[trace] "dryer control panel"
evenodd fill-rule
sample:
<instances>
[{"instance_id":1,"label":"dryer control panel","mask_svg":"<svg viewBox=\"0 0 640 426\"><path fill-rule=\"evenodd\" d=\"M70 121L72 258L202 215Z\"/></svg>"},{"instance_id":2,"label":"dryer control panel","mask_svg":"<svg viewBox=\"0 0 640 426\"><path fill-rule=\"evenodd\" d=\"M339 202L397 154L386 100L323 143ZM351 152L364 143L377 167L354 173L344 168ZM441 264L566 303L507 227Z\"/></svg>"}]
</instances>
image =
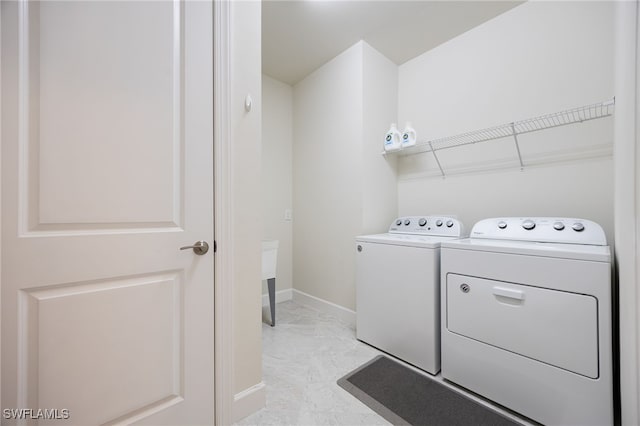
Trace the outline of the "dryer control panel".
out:
<instances>
[{"instance_id":1,"label":"dryer control panel","mask_svg":"<svg viewBox=\"0 0 640 426\"><path fill-rule=\"evenodd\" d=\"M524 241L607 246L606 236L601 226L591 220L572 218L535 217L507 217L505 218L493 218L481 220L474 225L470 237L477 238Z\"/></svg>"},{"instance_id":2,"label":"dryer control panel","mask_svg":"<svg viewBox=\"0 0 640 426\"><path fill-rule=\"evenodd\" d=\"M455 218L446 216L406 216L395 219L391 224L389 228L389 233L396 234L430 235L435 236L439 236L462 237L466 236L463 224Z\"/></svg>"}]
</instances>

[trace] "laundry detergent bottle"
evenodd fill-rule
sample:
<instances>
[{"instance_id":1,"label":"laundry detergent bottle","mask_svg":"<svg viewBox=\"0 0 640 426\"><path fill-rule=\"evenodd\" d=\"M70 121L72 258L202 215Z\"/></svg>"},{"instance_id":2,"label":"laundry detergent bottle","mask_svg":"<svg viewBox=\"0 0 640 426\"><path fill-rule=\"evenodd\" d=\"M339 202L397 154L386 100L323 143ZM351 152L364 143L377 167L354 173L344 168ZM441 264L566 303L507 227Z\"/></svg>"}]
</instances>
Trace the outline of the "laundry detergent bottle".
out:
<instances>
[{"instance_id":1,"label":"laundry detergent bottle","mask_svg":"<svg viewBox=\"0 0 640 426\"><path fill-rule=\"evenodd\" d=\"M392 123L390 127L385 136L384 143L384 151L395 151L401 149L401 135L396 127L396 123Z\"/></svg>"},{"instance_id":2,"label":"laundry detergent bottle","mask_svg":"<svg viewBox=\"0 0 640 426\"><path fill-rule=\"evenodd\" d=\"M410 122L407 122L405 126L404 130L402 134L401 147L404 148L412 146L416 144L416 132L412 127Z\"/></svg>"}]
</instances>

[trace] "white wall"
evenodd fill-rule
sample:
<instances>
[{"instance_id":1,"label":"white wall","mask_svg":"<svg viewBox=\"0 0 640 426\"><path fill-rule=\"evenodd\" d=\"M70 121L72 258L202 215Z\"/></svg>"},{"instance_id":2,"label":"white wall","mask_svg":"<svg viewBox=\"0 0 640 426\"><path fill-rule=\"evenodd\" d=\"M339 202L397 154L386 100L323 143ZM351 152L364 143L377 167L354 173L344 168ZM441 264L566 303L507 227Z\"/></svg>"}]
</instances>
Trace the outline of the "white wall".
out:
<instances>
[{"instance_id":1,"label":"white wall","mask_svg":"<svg viewBox=\"0 0 640 426\"><path fill-rule=\"evenodd\" d=\"M392 156L381 156L383 140L391 122L397 113L398 85L398 67L390 60L366 43L363 43L363 134L362 149L363 171L362 206L362 227L359 235L376 233L385 231L393 218L397 216L397 159Z\"/></svg>"},{"instance_id":2,"label":"white wall","mask_svg":"<svg viewBox=\"0 0 640 426\"><path fill-rule=\"evenodd\" d=\"M236 397L235 418L250 414L239 408L237 395L262 383L261 354L261 246L262 224L260 200L261 153L261 2L245 2L230 2L231 28L231 59L230 72L232 84L230 105L232 126L230 138L231 184L233 191L231 195L232 206L233 294L234 393ZM249 112L245 111L244 104L247 93L253 97L253 109ZM264 394L262 394L262 405L264 405ZM226 251L227 246L218 248Z\"/></svg>"},{"instance_id":3,"label":"white wall","mask_svg":"<svg viewBox=\"0 0 640 426\"><path fill-rule=\"evenodd\" d=\"M292 222L284 219L285 209L292 209L293 205L292 194L292 170L293 116L293 88L289 85L262 74L262 177L261 181L263 230L262 239L279 240L277 267L276 289L280 290L292 288ZM263 287L263 293L267 292L266 283Z\"/></svg>"},{"instance_id":4,"label":"white wall","mask_svg":"<svg viewBox=\"0 0 640 426\"><path fill-rule=\"evenodd\" d=\"M361 153L362 125L362 45L358 43L341 54L294 86L294 105L293 190L294 212L293 276L296 289L343 306L353 308L355 299L353 282L354 272L353 238L360 231L362 168Z\"/></svg>"},{"instance_id":5,"label":"white wall","mask_svg":"<svg viewBox=\"0 0 640 426\"><path fill-rule=\"evenodd\" d=\"M606 100L613 97L613 4L605 2L527 2L400 66L399 71L399 122L412 121L420 140L444 137ZM613 239L613 207L612 118L527 134L519 137L525 168L520 172L513 138L438 151L445 171L452 174L442 180L432 154L422 154L399 160L399 214L456 214L468 226L485 217L526 215L583 217L597 221L605 228L609 239Z\"/></svg>"},{"instance_id":6,"label":"white wall","mask_svg":"<svg viewBox=\"0 0 640 426\"><path fill-rule=\"evenodd\" d=\"M397 213L395 181L392 159L390 164L381 155L384 132L395 116L396 88L397 81L394 67L384 58L363 42L358 42L294 86L294 122L293 173L294 179L293 282L294 288L349 309L355 309L355 237L364 232L383 232Z\"/></svg>"}]
</instances>

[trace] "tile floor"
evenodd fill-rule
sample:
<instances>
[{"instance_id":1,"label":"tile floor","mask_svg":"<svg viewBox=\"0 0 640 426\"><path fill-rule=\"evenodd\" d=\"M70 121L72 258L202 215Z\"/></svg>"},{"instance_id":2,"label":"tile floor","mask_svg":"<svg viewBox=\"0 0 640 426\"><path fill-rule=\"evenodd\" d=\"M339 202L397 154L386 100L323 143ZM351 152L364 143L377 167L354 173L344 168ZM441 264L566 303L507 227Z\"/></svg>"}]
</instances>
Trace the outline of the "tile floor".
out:
<instances>
[{"instance_id":1,"label":"tile floor","mask_svg":"<svg viewBox=\"0 0 640 426\"><path fill-rule=\"evenodd\" d=\"M335 383L338 379L382 352L356 340L354 329L334 317L291 301L278 303L276 310L276 327L271 327L268 307L263 309L262 337L263 341L263 380L266 386L266 407L238 422L236 426L265 425L362 425L373 426L390 424ZM531 424L510 412L500 411L508 417L525 425ZM478 397L466 395L481 404L489 405Z\"/></svg>"},{"instance_id":2,"label":"tile floor","mask_svg":"<svg viewBox=\"0 0 640 426\"><path fill-rule=\"evenodd\" d=\"M334 317L290 301L276 304L276 326L271 328L268 307L263 312L262 338L263 342L263 380L266 386L266 408L240 421L238 426L257 425L387 425L390 424L336 384L338 379L379 354L380 352L356 340L354 330Z\"/></svg>"}]
</instances>

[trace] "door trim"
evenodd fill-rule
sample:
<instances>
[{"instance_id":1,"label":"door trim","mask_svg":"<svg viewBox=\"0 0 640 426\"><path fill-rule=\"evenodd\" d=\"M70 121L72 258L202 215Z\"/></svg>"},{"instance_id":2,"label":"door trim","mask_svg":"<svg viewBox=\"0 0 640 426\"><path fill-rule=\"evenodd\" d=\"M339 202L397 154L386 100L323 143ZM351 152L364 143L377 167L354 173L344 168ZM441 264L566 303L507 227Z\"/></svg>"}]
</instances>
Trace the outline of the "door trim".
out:
<instances>
[{"instance_id":1,"label":"door trim","mask_svg":"<svg viewBox=\"0 0 640 426\"><path fill-rule=\"evenodd\" d=\"M618 398L620 405L620 416L618 420L621 424L638 424L640 417L640 404L638 400L638 391L640 387L640 329L638 325L640 302L640 265L638 261L640 234L640 187L637 180L640 173L640 143L639 135L640 115L640 102L638 96L640 73L639 63L640 57L639 32L640 4L637 0L632 2L620 2L616 5L615 26L615 69L614 82L617 106L614 118L614 217L615 239L614 243L619 305L619 381Z\"/></svg>"},{"instance_id":2,"label":"door trim","mask_svg":"<svg viewBox=\"0 0 640 426\"><path fill-rule=\"evenodd\" d=\"M231 219L233 215L233 198L232 183L230 178L231 152L229 143L231 131L231 102L230 43L231 39L230 28L231 17L229 1L213 1L214 25L214 115L213 119L214 127L214 235L219 249L215 256L215 379L215 422L219 425L231 424L233 420L232 414L234 397L233 392L233 292L232 256L233 246Z\"/></svg>"}]
</instances>

